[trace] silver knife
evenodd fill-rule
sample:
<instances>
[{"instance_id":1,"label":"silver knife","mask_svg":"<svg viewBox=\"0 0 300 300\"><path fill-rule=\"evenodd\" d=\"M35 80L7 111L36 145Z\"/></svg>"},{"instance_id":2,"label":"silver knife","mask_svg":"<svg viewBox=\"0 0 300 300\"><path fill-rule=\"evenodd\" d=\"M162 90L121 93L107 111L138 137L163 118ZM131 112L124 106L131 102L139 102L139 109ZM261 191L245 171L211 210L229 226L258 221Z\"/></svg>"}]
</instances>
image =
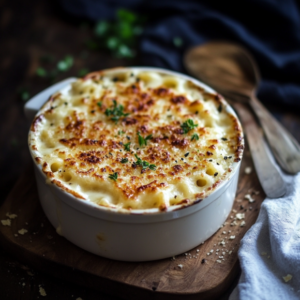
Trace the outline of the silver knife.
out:
<instances>
[{"instance_id":1,"label":"silver knife","mask_svg":"<svg viewBox=\"0 0 300 300\"><path fill-rule=\"evenodd\" d=\"M268 198L277 198L281 197L286 194L286 189L284 181L282 178L281 174L275 164L275 162L264 138L263 131L257 123L254 117L245 104L235 102L231 104L237 112L241 120L248 143L258 178L265 193Z\"/></svg>"}]
</instances>

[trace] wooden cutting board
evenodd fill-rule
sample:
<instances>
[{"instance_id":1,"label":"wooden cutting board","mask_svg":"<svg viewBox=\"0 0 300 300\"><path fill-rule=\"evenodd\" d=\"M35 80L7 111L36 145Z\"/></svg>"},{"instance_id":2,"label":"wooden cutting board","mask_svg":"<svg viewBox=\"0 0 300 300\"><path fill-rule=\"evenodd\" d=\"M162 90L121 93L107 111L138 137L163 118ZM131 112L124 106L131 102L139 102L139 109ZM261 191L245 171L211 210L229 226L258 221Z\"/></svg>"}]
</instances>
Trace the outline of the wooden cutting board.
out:
<instances>
[{"instance_id":1,"label":"wooden cutting board","mask_svg":"<svg viewBox=\"0 0 300 300\"><path fill-rule=\"evenodd\" d=\"M29 265L57 277L116 296L127 299L215 299L224 293L239 273L239 266L237 254L240 241L246 232L256 220L261 203L265 197L254 171L250 155L246 147L246 149L242 163L237 194L232 211L223 227L203 244L187 252L172 258L156 261L140 263L132 263L116 261L97 256L79 248L57 234L43 212L39 203L33 170L32 167L23 174L0 209L0 244L8 251ZM252 203L243 197L248 193L256 200ZM245 218L241 220L235 218L237 213L245 213ZM251 167L253 171L249 174L245 173L245 167ZM3 220L10 220L10 226L2 225ZM16 218L9 218L8 214L17 214ZM242 221L245 221L245 226L240 226ZM219 244L224 240L225 246Z\"/></svg>"}]
</instances>

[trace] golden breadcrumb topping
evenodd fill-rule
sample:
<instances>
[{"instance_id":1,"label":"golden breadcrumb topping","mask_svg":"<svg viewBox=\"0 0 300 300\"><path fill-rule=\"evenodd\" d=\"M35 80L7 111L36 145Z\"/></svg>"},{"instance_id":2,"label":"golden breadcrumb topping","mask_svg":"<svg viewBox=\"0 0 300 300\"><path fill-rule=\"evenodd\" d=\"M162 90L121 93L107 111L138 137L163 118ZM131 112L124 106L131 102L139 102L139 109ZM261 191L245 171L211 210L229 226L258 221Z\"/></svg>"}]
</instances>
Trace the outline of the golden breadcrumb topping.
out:
<instances>
[{"instance_id":1,"label":"golden breadcrumb topping","mask_svg":"<svg viewBox=\"0 0 300 300\"><path fill-rule=\"evenodd\" d=\"M42 169L51 182L77 197L103 206L120 209L141 209L158 208L165 211L169 206L181 204L187 205L200 200L208 195L230 175L236 163L240 161L243 150L243 137L240 124L235 115L228 111L228 105L220 95L208 91L194 82L183 77L153 70L129 69L125 68L92 73L52 96L38 113L32 124L29 137L29 143L37 162L42 165Z\"/></svg>"}]
</instances>

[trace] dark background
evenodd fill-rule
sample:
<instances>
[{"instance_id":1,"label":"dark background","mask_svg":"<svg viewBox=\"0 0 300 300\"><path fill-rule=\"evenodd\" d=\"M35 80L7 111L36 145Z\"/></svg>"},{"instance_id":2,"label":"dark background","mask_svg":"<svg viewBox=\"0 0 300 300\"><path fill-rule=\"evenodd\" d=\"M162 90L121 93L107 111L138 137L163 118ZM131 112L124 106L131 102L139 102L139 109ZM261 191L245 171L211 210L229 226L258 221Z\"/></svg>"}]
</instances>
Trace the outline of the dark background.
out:
<instances>
[{"instance_id":1,"label":"dark background","mask_svg":"<svg viewBox=\"0 0 300 300\"><path fill-rule=\"evenodd\" d=\"M20 175L25 172L30 163L30 158L27 146L27 136L29 128L29 123L26 119L23 110L24 102L21 97L20 91L27 91L31 97L51 84L50 80L36 76L36 70L41 64L40 57L51 54L55 56L54 63L68 55L72 55L74 59L74 64L71 69L58 75L56 81L73 76L77 76L79 71L84 67L92 71L116 66L139 65L139 59L123 60L112 57L109 53L97 50L92 51L86 47L86 43L93 35L92 24L86 20L72 18L64 12L56 1L41 1L1 0L0 5L0 142L1 147L0 164L0 179L1 185L0 204L4 201ZM95 291L72 285L66 281L58 280L42 272L38 272L3 250L0 245L0 299L33 299L42 298L39 293L39 285L43 285L48 295L44 299L75 299L80 296L83 300L90 299L112 299ZM284 106L267 106L279 121L300 141L300 120L299 111L291 109L287 110ZM51 68L51 64L43 63L44 68ZM30 271L34 276L28 275ZM228 293L224 298L228 297Z\"/></svg>"}]
</instances>

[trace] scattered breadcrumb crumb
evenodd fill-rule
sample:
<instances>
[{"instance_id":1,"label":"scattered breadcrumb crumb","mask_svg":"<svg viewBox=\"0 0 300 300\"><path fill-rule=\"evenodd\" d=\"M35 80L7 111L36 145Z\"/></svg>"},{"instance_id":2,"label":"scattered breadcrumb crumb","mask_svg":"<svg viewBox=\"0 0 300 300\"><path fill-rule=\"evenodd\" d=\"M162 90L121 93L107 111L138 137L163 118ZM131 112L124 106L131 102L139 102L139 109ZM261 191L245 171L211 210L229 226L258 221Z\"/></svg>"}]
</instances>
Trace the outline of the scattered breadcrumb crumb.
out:
<instances>
[{"instance_id":1,"label":"scattered breadcrumb crumb","mask_svg":"<svg viewBox=\"0 0 300 300\"><path fill-rule=\"evenodd\" d=\"M245 217L245 213L237 213L236 216L237 219L240 220L244 219Z\"/></svg>"},{"instance_id":2,"label":"scattered breadcrumb crumb","mask_svg":"<svg viewBox=\"0 0 300 300\"><path fill-rule=\"evenodd\" d=\"M245 220L244 222L243 220L240 224L240 227L244 227L246 224Z\"/></svg>"},{"instance_id":3,"label":"scattered breadcrumb crumb","mask_svg":"<svg viewBox=\"0 0 300 300\"><path fill-rule=\"evenodd\" d=\"M252 198L250 194L246 194L244 197L244 199L248 200L250 204L251 203L255 201L256 200Z\"/></svg>"},{"instance_id":4,"label":"scattered breadcrumb crumb","mask_svg":"<svg viewBox=\"0 0 300 300\"><path fill-rule=\"evenodd\" d=\"M291 274L287 274L287 275L282 277L285 282L287 282L291 280L292 279L292 275Z\"/></svg>"},{"instance_id":5,"label":"scattered breadcrumb crumb","mask_svg":"<svg viewBox=\"0 0 300 300\"><path fill-rule=\"evenodd\" d=\"M220 260L216 260L216 262L221 263L223 262Z\"/></svg>"},{"instance_id":6,"label":"scattered breadcrumb crumb","mask_svg":"<svg viewBox=\"0 0 300 300\"><path fill-rule=\"evenodd\" d=\"M17 232L22 235L23 235L29 231L23 228Z\"/></svg>"},{"instance_id":7,"label":"scattered breadcrumb crumb","mask_svg":"<svg viewBox=\"0 0 300 300\"><path fill-rule=\"evenodd\" d=\"M231 255L232 251L231 252L230 250L228 254Z\"/></svg>"},{"instance_id":8,"label":"scattered breadcrumb crumb","mask_svg":"<svg viewBox=\"0 0 300 300\"><path fill-rule=\"evenodd\" d=\"M7 211L6 216L9 217L10 219L14 219L18 216L15 214L9 214Z\"/></svg>"},{"instance_id":9,"label":"scattered breadcrumb crumb","mask_svg":"<svg viewBox=\"0 0 300 300\"><path fill-rule=\"evenodd\" d=\"M252 168L250 167L246 167L244 171L246 175L247 174L250 174L252 172Z\"/></svg>"},{"instance_id":10,"label":"scattered breadcrumb crumb","mask_svg":"<svg viewBox=\"0 0 300 300\"><path fill-rule=\"evenodd\" d=\"M2 225L5 226L11 226L11 220L9 219L5 220L1 220Z\"/></svg>"},{"instance_id":11,"label":"scattered breadcrumb crumb","mask_svg":"<svg viewBox=\"0 0 300 300\"><path fill-rule=\"evenodd\" d=\"M231 235L229 239L231 240L235 239L235 238L234 234L232 237Z\"/></svg>"},{"instance_id":12,"label":"scattered breadcrumb crumb","mask_svg":"<svg viewBox=\"0 0 300 300\"><path fill-rule=\"evenodd\" d=\"M232 226L236 226L237 225L236 221L234 221L229 225Z\"/></svg>"},{"instance_id":13,"label":"scattered breadcrumb crumb","mask_svg":"<svg viewBox=\"0 0 300 300\"><path fill-rule=\"evenodd\" d=\"M39 285L39 292L41 296L46 296L47 295L45 289Z\"/></svg>"},{"instance_id":14,"label":"scattered breadcrumb crumb","mask_svg":"<svg viewBox=\"0 0 300 300\"><path fill-rule=\"evenodd\" d=\"M181 269L184 267L182 266L184 265L180 264L177 266Z\"/></svg>"},{"instance_id":15,"label":"scattered breadcrumb crumb","mask_svg":"<svg viewBox=\"0 0 300 300\"><path fill-rule=\"evenodd\" d=\"M223 240L218 244L225 246L225 241Z\"/></svg>"}]
</instances>

